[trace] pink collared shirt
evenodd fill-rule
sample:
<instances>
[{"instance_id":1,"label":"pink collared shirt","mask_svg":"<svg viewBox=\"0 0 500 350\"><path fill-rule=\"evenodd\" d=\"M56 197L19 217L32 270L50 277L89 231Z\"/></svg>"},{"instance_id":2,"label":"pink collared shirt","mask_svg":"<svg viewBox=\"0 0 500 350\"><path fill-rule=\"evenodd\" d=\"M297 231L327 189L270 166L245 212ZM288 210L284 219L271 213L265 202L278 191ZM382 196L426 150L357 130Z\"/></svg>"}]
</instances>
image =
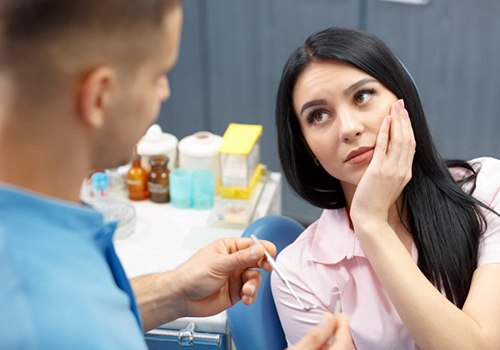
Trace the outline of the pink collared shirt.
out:
<instances>
[{"instance_id":1,"label":"pink collared shirt","mask_svg":"<svg viewBox=\"0 0 500 350\"><path fill-rule=\"evenodd\" d=\"M315 304L320 307L307 312L301 309L294 298L276 274L272 273L271 282L273 295L283 328L289 345L297 343L314 326L320 322L324 311L334 312L339 296L337 292L340 288L342 310L348 317L354 342L358 350L418 349L364 254L354 231L350 229L348 217L345 208L336 210L324 210L320 218L303 232L296 241L282 251L278 256L277 263L289 279L296 292L308 305ZM477 180L474 196L490 206L496 211L500 213L500 161L492 158L480 158L469 162L482 164ZM487 213L488 228L482 237L480 249L478 266L491 263L500 263L500 218L492 213ZM417 263L418 252L412 244L412 258ZM451 172L456 179L464 172L454 168Z\"/></svg>"}]
</instances>

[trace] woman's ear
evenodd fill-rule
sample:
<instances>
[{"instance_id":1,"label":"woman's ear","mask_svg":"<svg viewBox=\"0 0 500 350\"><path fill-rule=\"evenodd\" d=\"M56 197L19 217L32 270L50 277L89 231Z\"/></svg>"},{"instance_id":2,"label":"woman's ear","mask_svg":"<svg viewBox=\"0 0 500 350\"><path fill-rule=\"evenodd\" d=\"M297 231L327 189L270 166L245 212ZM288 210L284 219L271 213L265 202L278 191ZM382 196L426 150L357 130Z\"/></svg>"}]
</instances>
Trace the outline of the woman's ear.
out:
<instances>
[{"instance_id":1,"label":"woman's ear","mask_svg":"<svg viewBox=\"0 0 500 350\"><path fill-rule=\"evenodd\" d=\"M107 110L112 102L114 96L116 84L116 75L113 69L107 66L100 66L93 69L86 74L79 80L76 95L76 104L77 112L82 121L90 127L97 129L101 128L105 121Z\"/></svg>"}]
</instances>

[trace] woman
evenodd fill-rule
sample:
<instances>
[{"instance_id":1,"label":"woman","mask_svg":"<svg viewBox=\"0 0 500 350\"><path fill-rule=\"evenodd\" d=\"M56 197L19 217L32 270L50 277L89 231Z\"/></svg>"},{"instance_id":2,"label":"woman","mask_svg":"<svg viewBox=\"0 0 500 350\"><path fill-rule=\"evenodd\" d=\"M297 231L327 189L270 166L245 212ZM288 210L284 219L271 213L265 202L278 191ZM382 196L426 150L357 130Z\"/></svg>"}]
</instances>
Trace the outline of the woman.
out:
<instances>
[{"instance_id":1,"label":"woman","mask_svg":"<svg viewBox=\"0 0 500 350\"><path fill-rule=\"evenodd\" d=\"M293 344L319 321L323 312L341 305L349 320L353 341L358 349L500 349L500 333L496 328L500 321L500 173L500 161L490 158L482 158L472 161L443 161L434 146L415 85L406 70L383 42L368 33L349 29L331 28L313 35L292 54L283 71L277 99L276 113L279 153L284 173L291 186L301 197L324 210L320 218L303 232L297 240L280 254L278 262L305 303L319 307L305 312L276 275L272 276L273 294L288 341Z\"/></svg>"}]
</instances>

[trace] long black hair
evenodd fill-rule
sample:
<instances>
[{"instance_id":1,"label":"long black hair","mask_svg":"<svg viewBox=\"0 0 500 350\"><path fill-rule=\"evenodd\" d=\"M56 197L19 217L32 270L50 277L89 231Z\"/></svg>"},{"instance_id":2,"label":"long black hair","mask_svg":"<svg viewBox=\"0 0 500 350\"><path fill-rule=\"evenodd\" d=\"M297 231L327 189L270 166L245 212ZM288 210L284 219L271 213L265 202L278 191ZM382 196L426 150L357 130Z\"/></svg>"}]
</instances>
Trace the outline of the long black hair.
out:
<instances>
[{"instance_id":1,"label":"long black hair","mask_svg":"<svg viewBox=\"0 0 500 350\"><path fill-rule=\"evenodd\" d=\"M276 111L276 123L279 154L285 176L292 188L303 198L316 206L327 209L338 209L346 206L346 200L340 182L315 162L302 134L298 119L293 107L293 89L298 78L306 66L313 62L336 60L351 64L375 78L399 99L403 99L411 120L417 146L412 167L412 178L403 190L403 206L407 215L408 229L418 250L418 265L423 274L457 306L461 308L466 300L474 271L477 267L480 236L486 229L486 220L480 208L490 209L472 196L478 171L465 161L457 160L450 162L449 166L465 168L466 177L457 183L450 174L447 162L441 158L433 142L416 87L409 73L386 45L372 34L358 30L342 28L330 28L309 36L303 46L294 51L284 67L277 96ZM467 185L467 193L462 187Z\"/></svg>"}]
</instances>

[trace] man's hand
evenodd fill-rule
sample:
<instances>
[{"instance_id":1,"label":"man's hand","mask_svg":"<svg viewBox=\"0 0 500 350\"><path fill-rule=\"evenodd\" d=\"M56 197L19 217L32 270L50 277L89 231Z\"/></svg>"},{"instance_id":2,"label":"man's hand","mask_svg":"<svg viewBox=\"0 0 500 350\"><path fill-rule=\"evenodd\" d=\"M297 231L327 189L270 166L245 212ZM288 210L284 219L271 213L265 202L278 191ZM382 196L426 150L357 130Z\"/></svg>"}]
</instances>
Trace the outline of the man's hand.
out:
<instances>
[{"instance_id":1,"label":"man's hand","mask_svg":"<svg viewBox=\"0 0 500 350\"><path fill-rule=\"evenodd\" d=\"M256 244L249 238L227 238L218 240L201 249L175 270L137 277L131 281L142 316L144 332L150 330L160 325L181 317L188 316L198 317L209 316L219 313L235 304L240 300L248 306L255 300L261 279L259 271L252 268L260 267L271 272L271 267L264 258L264 249L262 245ZM261 242L273 257L276 253L276 248L272 243L262 240Z\"/></svg>"},{"instance_id":2,"label":"man's hand","mask_svg":"<svg viewBox=\"0 0 500 350\"><path fill-rule=\"evenodd\" d=\"M326 312L321 323L316 326L295 345L287 349L290 350L351 350L355 349L352 340L349 326L347 320L344 315L340 314L335 316Z\"/></svg>"},{"instance_id":3,"label":"man's hand","mask_svg":"<svg viewBox=\"0 0 500 350\"><path fill-rule=\"evenodd\" d=\"M179 301L180 313L184 316L193 316L202 317L216 314L232 306L240 300L248 305L254 302L261 281L260 272L251 268L261 267L270 272L271 268L264 257L264 250L262 246L253 242L250 238L228 238L218 240L201 249L175 271L183 295ZM273 257L276 253L276 248L272 243L265 241L260 241Z\"/></svg>"}]
</instances>

